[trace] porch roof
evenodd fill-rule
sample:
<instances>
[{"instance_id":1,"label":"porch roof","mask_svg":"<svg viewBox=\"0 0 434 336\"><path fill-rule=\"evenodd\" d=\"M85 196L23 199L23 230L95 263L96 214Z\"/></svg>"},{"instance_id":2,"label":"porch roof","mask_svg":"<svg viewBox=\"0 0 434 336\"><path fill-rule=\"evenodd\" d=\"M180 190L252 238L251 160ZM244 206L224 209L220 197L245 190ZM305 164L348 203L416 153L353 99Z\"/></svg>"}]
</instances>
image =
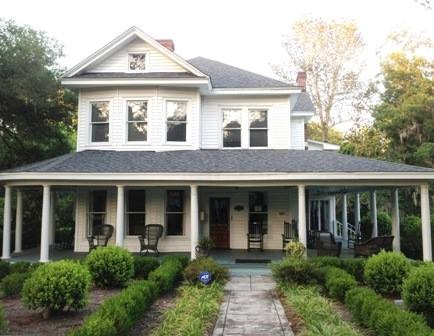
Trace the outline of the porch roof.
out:
<instances>
[{"instance_id":1,"label":"porch roof","mask_svg":"<svg viewBox=\"0 0 434 336\"><path fill-rule=\"evenodd\" d=\"M130 151L88 150L74 153L4 171L0 175L19 173L372 173L413 173L426 175L428 179L432 179L434 175L434 169L351 156L329 151L283 150L260 149L249 150L186 150L157 152L153 151Z\"/></svg>"}]
</instances>

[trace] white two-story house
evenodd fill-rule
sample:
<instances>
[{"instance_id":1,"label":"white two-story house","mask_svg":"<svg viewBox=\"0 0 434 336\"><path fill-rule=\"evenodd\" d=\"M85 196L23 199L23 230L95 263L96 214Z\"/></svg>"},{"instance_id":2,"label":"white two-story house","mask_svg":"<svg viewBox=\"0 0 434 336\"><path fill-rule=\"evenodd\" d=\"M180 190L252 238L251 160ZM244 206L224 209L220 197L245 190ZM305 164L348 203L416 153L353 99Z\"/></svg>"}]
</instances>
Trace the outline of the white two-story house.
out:
<instances>
[{"instance_id":1,"label":"white two-story house","mask_svg":"<svg viewBox=\"0 0 434 336\"><path fill-rule=\"evenodd\" d=\"M176 54L172 40L156 40L133 26L65 73L62 85L78 93L78 117L77 150L73 153L0 173L0 181L5 187L3 258L10 258L10 240L12 191L16 190L18 205L26 186L43 188L43 207L40 261L48 261L53 232L52 213L56 190L68 188L75 191L75 251L88 251L87 237L95 226L105 223L113 225L114 233L109 243L125 247L132 251L139 251L138 239L147 224L160 224L165 228L158 247L161 252L181 251L193 254L200 237L210 237L220 249L248 249L248 232L260 226L264 249L281 249L285 221L295 225L301 242L306 244L309 230L329 231L347 241L350 230L347 223L359 224L361 211L357 209L355 219L347 217L347 197L369 191L375 210L375 188L390 188L394 206L393 222L394 248L399 250L399 215L397 191L400 186L418 185L421 190L425 259L431 259L428 183L434 179L434 171L430 169L353 157L326 150L305 150L305 124L314 114L314 107L305 89L306 76L301 72L295 86L202 57L185 60ZM22 208L20 204L16 214L15 252L21 251ZM341 228L336 222L336 195L340 195L342 209ZM373 220L375 237L376 216Z\"/></svg>"}]
</instances>

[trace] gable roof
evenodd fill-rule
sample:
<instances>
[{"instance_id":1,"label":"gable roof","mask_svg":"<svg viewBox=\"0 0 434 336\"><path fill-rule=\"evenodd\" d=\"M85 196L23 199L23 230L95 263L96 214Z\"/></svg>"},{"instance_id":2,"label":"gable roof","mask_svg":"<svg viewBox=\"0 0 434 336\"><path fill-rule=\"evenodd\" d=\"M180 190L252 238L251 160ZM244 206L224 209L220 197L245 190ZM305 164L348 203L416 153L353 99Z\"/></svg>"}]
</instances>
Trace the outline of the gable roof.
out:
<instances>
[{"instance_id":1,"label":"gable roof","mask_svg":"<svg viewBox=\"0 0 434 336\"><path fill-rule=\"evenodd\" d=\"M293 87L295 86L284 82L264 76L245 70L223 63L202 57L198 57L188 60L188 62L205 74L209 76L213 88L284 88Z\"/></svg>"},{"instance_id":2,"label":"gable roof","mask_svg":"<svg viewBox=\"0 0 434 336\"><path fill-rule=\"evenodd\" d=\"M301 93L297 95L297 100L292 111L295 112L314 112L315 108L313 104L309 94L306 92L301 92Z\"/></svg>"},{"instance_id":3,"label":"gable roof","mask_svg":"<svg viewBox=\"0 0 434 336\"><path fill-rule=\"evenodd\" d=\"M189 72L190 72L197 76L206 77L206 75L182 58L142 31L138 28L133 26L124 32L107 44L89 56L66 72L62 77L71 77L83 71L92 65L103 59L108 55L121 48L126 43L137 37L141 39L171 59Z\"/></svg>"}]
</instances>

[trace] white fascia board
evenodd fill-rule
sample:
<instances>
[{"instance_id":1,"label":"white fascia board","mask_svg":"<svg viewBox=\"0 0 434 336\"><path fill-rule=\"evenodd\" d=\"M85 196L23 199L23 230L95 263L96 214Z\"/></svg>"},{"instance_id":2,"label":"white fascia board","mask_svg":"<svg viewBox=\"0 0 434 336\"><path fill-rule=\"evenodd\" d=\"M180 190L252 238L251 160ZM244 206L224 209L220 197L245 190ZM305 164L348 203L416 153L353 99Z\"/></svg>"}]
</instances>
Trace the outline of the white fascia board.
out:
<instances>
[{"instance_id":1,"label":"white fascia board","mask_svg":"<svg viewBox=\"0 0 434 336\"><path fill-rule=\"evenodd\" d=\"M189 86L198 85L209 85L209 81L207 78L203 78L177 79L168 79L160 78L162 79L148 78L130 78L108 79L71 78L62 78L61 84L66 87L82 87L105 86L124 86L147 85L191 85Z\"/></svg>"},{"instance_id":2,"label":"white fascia board","mask_svg":"<svg viewBox=\"0 0 434 336\"><path fill-rule=\"evenodd\" d=\"M286 88L239 88L221 89L217 88L213 89L209 92L205 92L204 95L287 95L301 92L301 89L288 87Z\"/></svg>"},{"instance_id":3,"label":"white fascia board","mask_svg":"<svg viewBox=\"0 0 434 336\"><path fill-rule=\"evenodd\" d=\"M296 117L310 117L314 116L315 112L313 111L303 111L293 112L292 110L291 115L291 116Z\"/></svg>"}]
</instances>

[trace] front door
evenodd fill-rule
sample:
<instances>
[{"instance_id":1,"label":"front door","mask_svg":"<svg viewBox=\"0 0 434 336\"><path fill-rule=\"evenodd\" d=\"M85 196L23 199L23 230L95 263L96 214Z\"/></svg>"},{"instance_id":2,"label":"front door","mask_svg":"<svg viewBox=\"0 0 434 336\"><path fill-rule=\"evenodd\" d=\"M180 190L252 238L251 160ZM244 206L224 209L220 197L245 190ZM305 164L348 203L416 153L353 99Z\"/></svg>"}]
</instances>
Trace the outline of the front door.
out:
<instances>
[{"instance_id":1,"label":"front door","mask_svg":"<svg viewBox=\"0 0 434 336\"><path fill-rule=\"evenodd\" d=\"M209 216L210 234L210 238L214 241L216 248L227 249L229 248L229 227L230 205L230 198L210 198Z\"/></svg>"}]
</instances>

